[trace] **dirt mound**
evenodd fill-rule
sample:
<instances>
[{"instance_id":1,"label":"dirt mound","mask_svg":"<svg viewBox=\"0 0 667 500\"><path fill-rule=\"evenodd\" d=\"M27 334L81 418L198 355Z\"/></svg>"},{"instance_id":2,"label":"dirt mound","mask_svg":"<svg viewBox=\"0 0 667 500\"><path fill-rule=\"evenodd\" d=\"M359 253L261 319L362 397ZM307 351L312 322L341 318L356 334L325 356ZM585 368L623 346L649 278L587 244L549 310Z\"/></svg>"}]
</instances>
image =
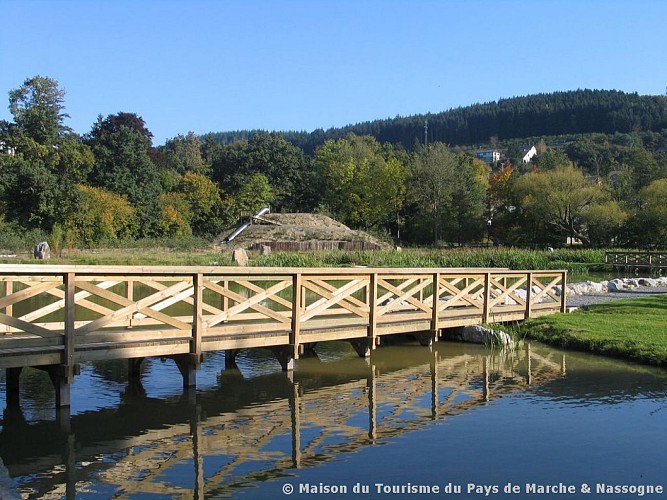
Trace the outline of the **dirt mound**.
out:
<instances>
[{"instance_id":1,"label":"dirt mound","mask_svg":"<svg viewBox=\"0 0 667 500\"><path fill-rule=\"evenodd\" d=\"M230 242L221 244L222 249L245 248L258 248L262 245L268 246L275 250L292 250L296 251L346 249L348 250L385 248L389 246L365 232L353 230L341 223L321 214L305 213L275 213L262 215L261 220L254 220L252 224ZM234 230L230 230L225 236L229 236Z\"/></svg>"}]
</instances>

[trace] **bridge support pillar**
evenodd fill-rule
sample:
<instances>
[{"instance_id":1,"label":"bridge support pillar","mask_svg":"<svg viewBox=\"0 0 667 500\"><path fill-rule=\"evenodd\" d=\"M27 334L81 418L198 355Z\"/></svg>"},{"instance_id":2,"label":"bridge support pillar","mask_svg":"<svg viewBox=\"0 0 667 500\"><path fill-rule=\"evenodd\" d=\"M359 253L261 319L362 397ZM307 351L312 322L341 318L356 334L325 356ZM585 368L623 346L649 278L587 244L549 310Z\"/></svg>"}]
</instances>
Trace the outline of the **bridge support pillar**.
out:
<instances>
[{"instance_id":1,"label":"bridge support pillar","mask_svg":"<svg viewBox=\"0 0 667 500\"><path fill-rule=\"evenodd\" d=\"M299 357L318 357L315 348L316 343L307 343L305 344L301 344L299 347Z\"/></svg>"},{"instance_id":2,"label":"bridge support pillar","mask_svg":"<svg viewBox=\"0 0 667 500\"><path fill-rule=\"evenodd\" d=\"M181 355L176 355L171 357L175 362L183 378L183 387L196 387L196 371L201 367L201 360L199 356L188 354Z\"/></svg>"},{"instance_id":3,"label":"bridge support pillar","mask_svg":"<svg viewBox=\"0 0 667 500\"><path fill-rule=\"evenodd\" d=\"M375 347L369 339L355 339L349 341L352 346L357 353L359 357L364 357L362 358L370 357L372 349Z\"/></svg>"},{"instance_id":4,"label":"bridge support pillar","mask_svg":"<svg viewBox=\"0 0 667 500\"><path fill-rule=\"evenodd\" d=\"M232 369L237 368L236 360L236 356L240 353L240 349L229 349L225 351L225 369Z\"/></svg>"},{"instance_id":5,"label":"bridge support pillar","mask_svg":"<svg viewBox=\"0 0 667 500\"><path fill-rule=\"evenodd\" d=\"M421 346L429 347L433 345L438 339L438 330L431 330L429 331L416 333L416 337Z\"/></svg>"},{"instance_id":6,"label":"bridge support pillar","mask_svg":"<svg viewBox=\"0 0 667 500\"><path fill-rule=\"evenodd\" d=\"M141 365L144 359L143 357L139 358L132 358L128 359L128 390L130 394L140 394L144 393L143 388L141 381Z\"/></svg>"},{"instance_id":7,"label":"bridge support pillar","mask_svg":"<svg viewBox=\"0 0 667 500\"><path fill-rule=\"evenodd\" d=\"M8 368L5 370L6 374L6 400L8 405L15 405L19 404L20 398L20 375L22 371L22 367L17 367L13 368Z\"/></svg>"},{"instance_id":8,"label":"bridge support pillar","mask_svg":"<svg viewBox=\"0 0 667 500\"><path fill-rule=\"evenodd\" d=\"M294 346L287 346L283 347L272 347L271 350L279 362L281 366L283 371L292 371L295 367L295 351Z\"/></svg>"},{"instance_id":9,"label":"bridge support pillar","mask_svg":"<svg viewBox=\"0 0 667 500\"><path fill-rule=\"evenodd\" d=\"M76 364L72 366L64 365L52 365L36 367L46 372L49 376L55 391L55 405L57 409L64 407L69 407L71 404L71 386L74 376L80 374L80 366Z\"/></svg>"}]
</instances>

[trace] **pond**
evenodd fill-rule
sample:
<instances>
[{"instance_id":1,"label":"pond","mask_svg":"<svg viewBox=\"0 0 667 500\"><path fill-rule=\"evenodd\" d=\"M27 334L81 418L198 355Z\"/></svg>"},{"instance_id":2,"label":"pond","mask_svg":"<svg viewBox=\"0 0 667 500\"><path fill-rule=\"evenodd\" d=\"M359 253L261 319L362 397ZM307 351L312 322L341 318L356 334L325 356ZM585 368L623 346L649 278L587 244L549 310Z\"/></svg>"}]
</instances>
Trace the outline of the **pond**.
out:
<instances>
[{"instance_id":1,"label":"pond","mask_svg":"<svg viewBox=\"0 0 667 500\"><path fill-rule=\"evenodd\" d=\"M580 498L665 497L667 450L667 371L579 353L565 352L532 343L506 352L442 341L430 349L408 339L378 348L369 359L360 359L344 342L317 345L318 356L300 359L294 372L287 374L266 350L243 351L237 358L238 369L225 369L224 353L209 356L198 373L197 390L183 391L181 376L172 360L145 360L140 384L128 384L126 362L107 362L84 365L73 386L70 414L55 411L53 390L45 373L28 369L21 375L21 406L7 405L2 392L3 417L0 432L0 498L417 498L451 496L463 498Z\"/></svg>"}]
</instances>

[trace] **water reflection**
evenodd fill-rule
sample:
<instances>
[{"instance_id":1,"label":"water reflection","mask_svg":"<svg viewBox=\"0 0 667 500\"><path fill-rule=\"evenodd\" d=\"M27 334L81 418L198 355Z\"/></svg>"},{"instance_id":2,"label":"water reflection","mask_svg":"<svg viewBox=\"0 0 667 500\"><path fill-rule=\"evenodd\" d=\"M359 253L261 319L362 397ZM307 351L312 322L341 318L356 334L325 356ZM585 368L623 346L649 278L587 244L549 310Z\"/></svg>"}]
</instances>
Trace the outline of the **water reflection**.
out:
<instances>
[{"instance_id":1,"label":"water reflection","mask_svg":"<svg viewBox=\"0 0 667 500\"><path fill-rule=\"evenodd\" d=\"M220 498L327 463L373 445L390 443L412 432L487 407L496 399L515 394L530 395L529 402L553 400L572 405L612 405L635 398L665 397L665 373L583 355L567 354L547 348L531 346L508 352L489 351L481 347L444 343L430 349L409 343L375 350L370 360L358 359L353 353L322 345L322 360L316 357L299 360L298 369L288 376L258 351L240 360L238 369L221 370L225 363L220 354L205 362L202 368L204 390L180 392L180 378L171 362L152 361L145 366L143 384L129 386L122 367L107 363L91 367L77 383L90 386L73 390L73 400L84 397L83 409L73 411L71 418L43 418L41 394L52 390L33 381L23 390L21 406L6 405L0 435L0 456L21 495L37 498L82 495L105 497L132 497L139 494L154 494L172 498Z\"/></svg>"}]
</instances>

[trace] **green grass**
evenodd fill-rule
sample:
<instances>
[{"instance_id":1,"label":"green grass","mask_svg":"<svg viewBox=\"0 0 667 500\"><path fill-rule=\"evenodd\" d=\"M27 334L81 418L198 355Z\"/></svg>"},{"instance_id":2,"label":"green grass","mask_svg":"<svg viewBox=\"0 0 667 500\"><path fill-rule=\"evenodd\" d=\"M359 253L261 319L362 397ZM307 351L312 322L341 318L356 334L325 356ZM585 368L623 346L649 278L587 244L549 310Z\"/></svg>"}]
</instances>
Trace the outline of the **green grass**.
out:
<instances>
[{"instance_id":1,"label":"green grass","mask_svg":"<svg viewBox=\"0 0 667 500\"><path fill-rule=\"evenodd\" d=\"M599 354L623 358L642 363L667 367L667 295L660 295L641 298L616 301L596 305L567 314L549 316L527 321L521 327L521 333L525 338L537 340L558 347L588 351Z\"/></svg>"}]
</instances>

